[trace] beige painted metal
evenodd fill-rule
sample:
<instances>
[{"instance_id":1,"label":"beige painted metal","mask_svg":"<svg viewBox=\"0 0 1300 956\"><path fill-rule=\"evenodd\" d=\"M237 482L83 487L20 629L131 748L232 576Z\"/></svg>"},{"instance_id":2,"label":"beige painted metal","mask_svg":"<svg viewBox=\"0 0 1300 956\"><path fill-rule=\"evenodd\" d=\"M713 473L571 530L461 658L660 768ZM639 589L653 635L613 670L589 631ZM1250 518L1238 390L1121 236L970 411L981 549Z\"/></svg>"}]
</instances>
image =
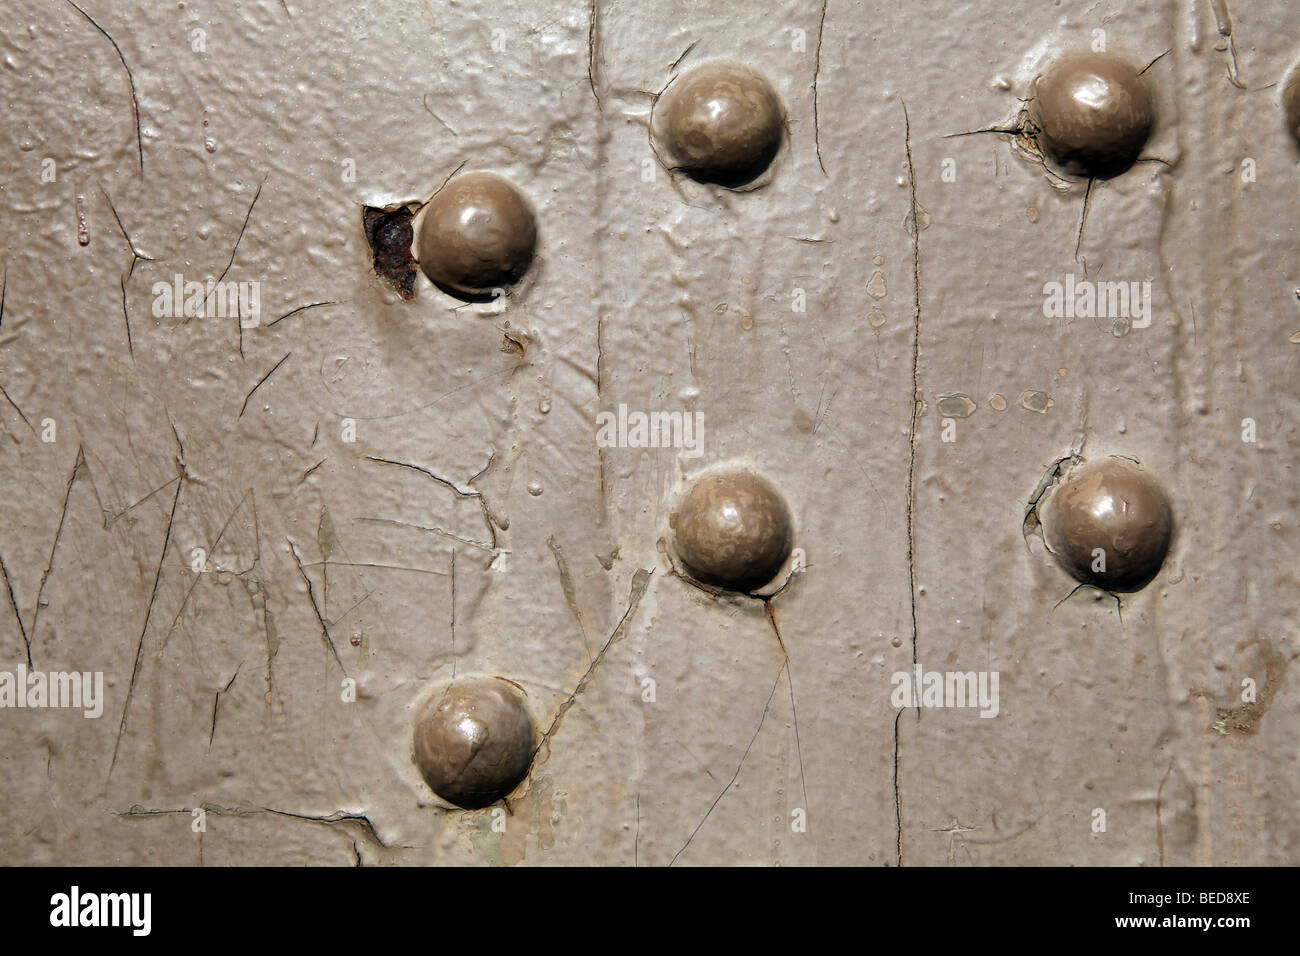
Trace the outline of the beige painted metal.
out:
<instances>
[{"instance_id":1,"label":"beige painted metal","mask_svg":"<svg viewBox=\"0 0 1300 956\"><path fill-rule=\"evenodd\" d=\"M62 709L0 711L0 843L5 863L783 864L1300 863L1295 454L1299 309L1297 148L1282 126L1279 82L1300 56L1300 14L1287 1L1211 2L1015 4L424 2L117 3L16 0L0 10L0 200L5 288L0 343L0 552L14 606L0 593L0 668L104 673L103 717ZM510 176L539 213L539 261L506 302L466 305L421 279L406 302L371 272L361 207L425 199L461 164ZM1138 456L1169 488L1179 528L1157 581L1120 602L1080 591L1022 529L1027 500L1054 461L1071 451ZM1038 70L1060 51L1101 43L1147 64L1160 118L1142 161L1121 177L1087 186L1056 181L1000 134L957 134L1012 122ZM753 464L784 490L807 565L772 602L709 596L677 578L659 545L682 478L726 461ZM510 813L447 811L413 767L410 722L423 697L454 673L504 675L522 685L542 729L562 713ZM759 188L735 193L668 174L647 139L652 98L678 70L719 57L747 62L772 80L789 113L788 141ZM1150 323L1044 316L1044 283L1074 280L1150 282ZM896 707L892 675L925 670L999 672L998 712ZM702 449L598 447L597 415L618 409L701 413ZM177 280L257 283L261 319L173 313L154 288Z\"/></svg>"}]
</instances>

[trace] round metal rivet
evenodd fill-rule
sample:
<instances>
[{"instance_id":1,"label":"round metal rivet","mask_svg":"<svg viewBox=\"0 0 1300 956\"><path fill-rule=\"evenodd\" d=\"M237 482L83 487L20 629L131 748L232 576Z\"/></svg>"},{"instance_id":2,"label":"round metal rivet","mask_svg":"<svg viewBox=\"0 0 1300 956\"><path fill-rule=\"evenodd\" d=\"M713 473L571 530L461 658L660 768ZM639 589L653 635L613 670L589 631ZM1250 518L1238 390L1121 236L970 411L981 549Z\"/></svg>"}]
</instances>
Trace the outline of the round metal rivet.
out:
<instances>
[{"instance_id":1,"label":"round metal rivet","mask_svg":"<svg viewBox=\"0 0 1300 956\"><path fill-rule=\"evenodd\" d=\"M415 760L425 780L438 796L460 808L475 809L487 806L510 794L527 775L536 747L534 724L520 692L510 683L500 678L471 678L454 682L428 701L417 718L414 737Z\"/></svg>"},{"instance_id":2,"label":"round metal rivet","mask_svg":"<svg viewBox=\"0 0 1300 956\"><path fill-rule=\"evenodd\" d=\"M421 268L435 284L461 294L484 295L518 281L531 263L536 245L536 217L527 199L511 181L490 172L472 172L452 178L426 205L420 219L418 249Z\"/></svg>"}]
</instances>

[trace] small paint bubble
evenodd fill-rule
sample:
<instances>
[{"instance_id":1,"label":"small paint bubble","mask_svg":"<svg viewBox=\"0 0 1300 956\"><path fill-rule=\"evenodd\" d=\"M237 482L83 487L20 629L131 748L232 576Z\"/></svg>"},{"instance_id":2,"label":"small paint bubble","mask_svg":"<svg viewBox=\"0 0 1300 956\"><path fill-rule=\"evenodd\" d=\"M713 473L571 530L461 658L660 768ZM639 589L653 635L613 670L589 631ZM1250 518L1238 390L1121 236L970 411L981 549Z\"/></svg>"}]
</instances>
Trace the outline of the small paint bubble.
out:
<instances>
[{"instance_id":1,"label":"small paint bubble","mask_svg":"<svg viewBox=\"0 0 1300 956\"><path fill-rule=\"evenodd\" d=\"M532 481L528 483L527 488L528 493L533 496L540 496L543 492L543 487L539 481Z\"/></svg>"},{"instance_id":2,"label":"small paint bubble","mask_svg":"<svg viewBox=\"0 0 1300 956\"><path fill-rule=\"evenodd\" d=\"M902 646L902 640L898 637L894 637L891 642L893 647L898 648Z\"/></svg>"},{"instance_id":3,"label":"small paint bubble","mask_svg":"<svg viewBox=\"0 0 1300 956\"><path fill-rule=\"evenodd\" d=\"M954 418L968 418L977 408L975 403L968 395L961 393L941 395L937 403L938 412L945 417Z\"/></svg>"},{"instance_id":4,"label":"small paint bubble","mask_svg":"<svg viewBox=\"0 0 1300 956\"><path fill-rule=\"evenodd\" d=\"M1020 397L1020 403L1023 408L1042 414L1054 405L1054 401L1046 392L1039 390L1030 390L1022 393Z\"/></svg>"},{"instance_id":5,"label":"small paint bubble","mask_svg":"<svg viewBox=\"0 0 1300 956\"><path fill-rule=\"evenodd\" d=\"M544 398L539 403L538 409L541 414L548 414L552 408L550 398Z\"/></svg>"},{"instance_id":6,"label":"small paint bubble","mask_svg":"<svg viewBox=\"0 0 1300 956\"><path fill-rule=\"evenodd\" d=\"M874 309L869 315L868 320L873 329L879 329L886 323L886 316L880 309Z\"/></svg>"},{"instance_id":7,"label":"small paint bubble","mask_svg":"<svg viewBox=\"0 0 1300 956\"><path fill-rule=\"evenodd\" d=\"M887 290L885 280L881 272L877 270L871 276L866 286L866 291L875 299L879 300L886 296Z\"/></svg>"},{"instance_id":8,"label":"small paint bubble","mask_svg":"<svg viewBox=\"0 0 1300 956\"><path fill-rule=\"evenodd\" d=\"M873 256L873 264L877 266L883 266L884 262L884 258L883 255L876 254L878 255Z\"/></svg>"}]
</instances>

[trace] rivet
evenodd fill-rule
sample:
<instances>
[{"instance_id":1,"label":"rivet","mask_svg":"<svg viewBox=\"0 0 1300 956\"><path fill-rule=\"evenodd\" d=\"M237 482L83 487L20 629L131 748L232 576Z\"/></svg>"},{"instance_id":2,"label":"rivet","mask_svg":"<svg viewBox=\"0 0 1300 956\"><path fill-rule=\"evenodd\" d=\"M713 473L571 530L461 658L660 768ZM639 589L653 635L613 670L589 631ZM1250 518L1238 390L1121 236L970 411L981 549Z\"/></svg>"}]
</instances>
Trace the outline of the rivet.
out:
<instances>
[{"instance_id":1,"label":"rivet","mask_svg":"<svg viewBox=\"0 0 1300 956\"><path fill-rule=\"evenodd\" d=\"M671 517L675 551L686 571L698 581L736 591L751 592L772 581L791 553L793 519L782 494L764 477L744 469L727 469L703 475L696 479Z\"/></svg>"},{"instance_id":2,"label":"rivet","mask_svg":"<svg viewBox=\"0 0 1300 956\"><path fill-rule=\"evenodd\" d=\"M1068 473L1039 506L1045 543L1065 570L1078 580L1111 591L1135 590L1146 584L1159 571L1171 541L1173 524L1172 510L1164 490L1144 468L1129 459L1113 456L1084 464Z\"/></svg>"},{"instance_id":3,"label":"rivet","mask_svg":"<svg viewBox=\"0 0 1300 956\"><path fill-rule=\"evenodd\" d=\"M1035 80L1032 113L1039 130L1039 142L1049 156L1068 172L1097 177L1110 177L1128 168L1146 143L1154 121L1154 109L1148 85L1128 59L1109 53L1078 52L1062 56Z\"/></svg>"},{"instance_id":4,"label":"rivet","mask_svg":"<svg viewBox=\"0 0 1300 956\"><path fill-rule=\"evenodd\" d=\"M532 261L536 243L536 219L528 200L511 181L489 172L472 172L452 178L424 207L419 226L418 250L421 268L434 283L459 294L484 295L519 281Z\"/></svg>"},{"instance_id":5,"label":"rivet","mask_svg":"<svg viewBox=\"0 0 1300 956\"><path fill-rule=\"evenodd\" d=\"M527 775L536 746L534 724L520 692L509 682L500 678L468 678L447 686L423 706L416 722L414 738L415 761L427 783L440 798L467 810L485 807L510 794Z\"/></svg>"},{"instance_id":6,"label":"rivet","mask_svg":"<svg viewBox=\"0 0 1300 956\"><path fill-rule=\"evenodd\" d=\"M1296 64L1286 82L1283 91L1282 102L1286 125L1292 136L1300 143L1300 64Z\"/></svg>"},{"instance_id":7,"label":"rivet","mask_svg":"<svg viewBox=\"0 0 1300 956\"><path fill-rule=\"evenodd\" d=\"M717 60L691 69L670 85L656 106L651 124L674 164L698 179L728 186L745 185L763 172L778 152L784 131L785 111L780 97L766 78L743 64Z\"/></svg>"}]
</instances>

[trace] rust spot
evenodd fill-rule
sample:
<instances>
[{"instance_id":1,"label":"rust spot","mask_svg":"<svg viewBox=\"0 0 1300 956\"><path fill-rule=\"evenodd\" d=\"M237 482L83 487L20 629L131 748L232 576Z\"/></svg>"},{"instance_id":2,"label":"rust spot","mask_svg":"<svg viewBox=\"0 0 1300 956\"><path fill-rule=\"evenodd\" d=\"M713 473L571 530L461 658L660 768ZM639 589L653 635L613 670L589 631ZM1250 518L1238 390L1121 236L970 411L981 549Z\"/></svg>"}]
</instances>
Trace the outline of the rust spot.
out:
<instances>
[{"instance_id":1,"label":"rust spot","mask_svg":"<svg viewBox=\"0 0 1300 956\"><path fill-rule=\"evenodd\" d=\"M412 218L419 207L415 203L380 208L367 206L363 207L363 228L372 253L372 264L376 274L387 281L406 299L413 299L417 264L411 253L413 238Z\"/></svg>"}]
</instances>

